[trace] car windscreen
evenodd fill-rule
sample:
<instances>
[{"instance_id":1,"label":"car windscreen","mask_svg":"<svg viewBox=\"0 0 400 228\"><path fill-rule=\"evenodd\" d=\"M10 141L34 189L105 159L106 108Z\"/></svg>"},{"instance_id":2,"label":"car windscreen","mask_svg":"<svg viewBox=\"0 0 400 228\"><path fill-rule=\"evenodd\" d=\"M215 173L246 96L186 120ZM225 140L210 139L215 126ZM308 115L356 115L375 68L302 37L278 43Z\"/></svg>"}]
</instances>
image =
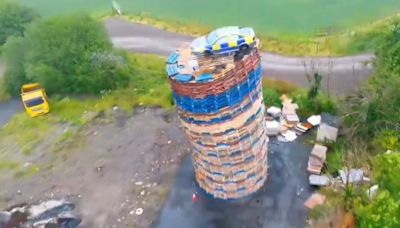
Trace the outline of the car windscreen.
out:
<instances>
[{"instance_id":1,"label":"car windscreen","mask_svg":"<svg viewBox=\"0 0 400 228\"><path fill-rule=\"evenodd\" d=\"M44 103L44 101L42 97L37 97L39 98L35 98L28 100L26 100L25 103L27 107L33 107Z\"/></svg>"},{"instance_id":2,"label":"car windscreen","mask_svg":"<svg viewBox=\"0 0 400 228\"><path fill-rule=\"evenodd\" d=\"M218 38L219 37L217 32L215 31L213 32L212 32L207 36L207 40L208 44L213 44Z\"/></svg>"}]
</instances>

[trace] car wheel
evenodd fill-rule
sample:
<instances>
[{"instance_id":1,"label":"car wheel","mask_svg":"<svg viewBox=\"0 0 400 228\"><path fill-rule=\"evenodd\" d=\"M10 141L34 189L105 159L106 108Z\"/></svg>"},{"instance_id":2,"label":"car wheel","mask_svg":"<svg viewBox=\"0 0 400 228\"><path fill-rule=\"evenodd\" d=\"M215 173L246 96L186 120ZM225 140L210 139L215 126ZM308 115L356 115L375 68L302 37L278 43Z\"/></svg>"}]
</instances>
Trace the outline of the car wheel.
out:
<instances>
[{"instance_id":1,"label":"car wheel","mask_svg":"<svg viewBox=\"0 0 400 228\"><path fill-rule=\"evenodd\" d=\"M242 60L245 54L241 51L240 51L236 53L234 57L235 62L236 61L238 61Z\"/></svg>"},{"instance_id":2,"label":"car wheel","mask_svg":"<svg viewBox=\"0 0 400 228\"><path fill-rule=\"evenodd\" d=\"M204 53L205 56L210 56L214 54L210 51L210 50L206 50Z\"/></svg>"},{"instance_id":3,"label":"car wheel","mask_svg":"<svg viewBox=\"0 0 400 228\"><path fill-rule=\"evenodd\" d=\"M241 46L240 47L239 51L244 54L249 54L250 53L250 49L249 45L245 44Z\"/></svg>"}]
</instances>

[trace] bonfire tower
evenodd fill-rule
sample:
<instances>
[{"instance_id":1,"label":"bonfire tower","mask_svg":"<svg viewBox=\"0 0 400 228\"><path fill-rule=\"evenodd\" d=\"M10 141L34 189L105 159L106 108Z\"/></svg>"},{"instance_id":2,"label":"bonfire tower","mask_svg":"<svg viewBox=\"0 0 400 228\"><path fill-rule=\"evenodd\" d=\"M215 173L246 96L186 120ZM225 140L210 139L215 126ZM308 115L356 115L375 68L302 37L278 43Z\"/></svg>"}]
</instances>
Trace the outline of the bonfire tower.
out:
<instances>
[{"instance_id":1,"label":"bonfire tower","mask_svg":"<svg viewBox=\"0 0 400 228\"><path fill-rule=\"evenodd\" d=\"M185 44L168 57L166 69L178 114L190 143L196 180L200 187L206 192L217 198L224 199L239 199L255 192L262 187L267 177L267 150L268 138L266 134L264 113L265 109L263 101L261 82L262 78L262 70L258 45L248 49L245 53L238 52L222 55L194 55L189 45Z\"/></svg>"}]
</instances>

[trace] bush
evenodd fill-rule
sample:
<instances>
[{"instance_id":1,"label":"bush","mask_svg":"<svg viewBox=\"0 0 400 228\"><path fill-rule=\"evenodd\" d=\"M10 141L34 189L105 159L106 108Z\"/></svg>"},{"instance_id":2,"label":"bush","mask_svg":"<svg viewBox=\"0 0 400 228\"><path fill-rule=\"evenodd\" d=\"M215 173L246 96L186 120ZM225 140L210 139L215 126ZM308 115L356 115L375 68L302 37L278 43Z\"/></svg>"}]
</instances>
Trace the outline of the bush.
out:
<instances>
[{"instance_id":1,"label":"bush","mask_svg":"<svg viewBox=\"0 0 400 228\"><path fill-rule=\"evenodd\" d=\"M400 151L400 135L398 132L391 130L383 130L373 141L374 149L379 151L382 152L389 150L395 151L398 150Z\"/></svg>"},{"instance_id":2,"label":"bush","mask_svg":"<svg viewBox=\"0 0 400 228\"><path fill-rule=\"evenodd\" d=\"M26 26L34 20L40 16L32 9L22 6L10 1L2 1L0 4L0 47L4 44L9 37L14 36L23 36L25 32Z\"/></svg>"},{"instance_id":3,"label":"bush","mask_svg":"<svg viewBox=\"0 0 400 228\"><path fill-rule=\"evenodd\" d=\"M371 203L367 203L361 204L357 206L355 212L357 217L358 227L375 228L387 227L388 228L395 228L400 226L400 206L398 202L391 196L389 192L381 189L376 198Z\"/></svg>"},{"instance_id":4,"label":"bush","mask_svg":"<svg viewBox=\"0 0 400 228\"><path fill-rule=\"evenodd\" d=\"M282 107L281 106L280 95L277 90L270 88L264 88L263 91L263 96L264 102L267 107L272 106Z\"/></svg>"},{"instance_id":5,"label":"bush","mask_svg":"<svg viewBox=\"0 0 400 228\"><path fill-rule=\"evenodd\" d=\"M38 22L28 29L25 38L16 39L7 44L5 56L8 65L6 73L6 86L8 91L14 95L17 95L18 88L24 83L29 82L38 82L43 85L49 94L79 94L90 93L95 94L101 91L113 89L128 85L129 80L132 70L125 56L114 52L102 23L84 15L79 15L75 16L63 17Z\"/></svg>"},{"instance_id":6,"label":"bush","mask_svg":"<svg viewBox=\"0 0 400 228\"><path fill-rule=\"evenodd\" d=\"M399 205L400 195L399 191L400 187L400 180L397 175L400 171L400 153L393 153L387 155L385 154L374 157L372 162L373 166L373 178L379 186L378 195L373 199L371 201L365 193L365 189L359 193L357 198L354 203L354 210L357 217L359 227L374 227L378 228L383 227L400 227L400 203Z\"/></svg>"},{"instance_id":7,"label":"bush","mask_svg":"<svg viewBox=\"0 0 400 228\"><path fill-rule=\"evenodd\" d=\"M293 94L293 101L298 104L299 107L298 112L299 115L304 118L309 116L312 115L323 113L328 113L335 114L337 110L336 104L333 100L322 94L318 94L315 98L311 99L310 99L305 91L298 91Z\"/></svg>"}]
</instances>

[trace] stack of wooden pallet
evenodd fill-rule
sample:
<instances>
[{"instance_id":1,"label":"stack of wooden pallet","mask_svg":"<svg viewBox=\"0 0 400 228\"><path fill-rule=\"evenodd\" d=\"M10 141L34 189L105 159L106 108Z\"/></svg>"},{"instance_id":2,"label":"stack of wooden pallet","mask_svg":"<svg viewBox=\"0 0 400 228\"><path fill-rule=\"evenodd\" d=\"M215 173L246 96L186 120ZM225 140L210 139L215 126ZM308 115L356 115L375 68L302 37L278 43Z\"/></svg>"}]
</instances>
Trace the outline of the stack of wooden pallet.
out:
<instances>
[{"instance_id":1,"label":"stack of wooden pallet","mask_svg":"<svg viewBox=\"0 0 400 228\"><path fill-rule=\"evenodd\" d=\"M169 58L167 64L167 71L178 113L191 145L193 162L195 170L195 176L199 186L214 197L224 199L237 199L253 193L262 187L267 177L267 148L268 140L265 129L264 106L261 86L262 70L260 63L261 57L256 47L240 60L235 60L234 55L220 56L203 56L198 58L188 55L188 50L183 48L172 54ZM184 62L193 60L197 61L198 69L184 70L189 65ZM192 70L194 71L191 75L181 76L180 74L186 74Z\"/></svg>"}]
</instances>

